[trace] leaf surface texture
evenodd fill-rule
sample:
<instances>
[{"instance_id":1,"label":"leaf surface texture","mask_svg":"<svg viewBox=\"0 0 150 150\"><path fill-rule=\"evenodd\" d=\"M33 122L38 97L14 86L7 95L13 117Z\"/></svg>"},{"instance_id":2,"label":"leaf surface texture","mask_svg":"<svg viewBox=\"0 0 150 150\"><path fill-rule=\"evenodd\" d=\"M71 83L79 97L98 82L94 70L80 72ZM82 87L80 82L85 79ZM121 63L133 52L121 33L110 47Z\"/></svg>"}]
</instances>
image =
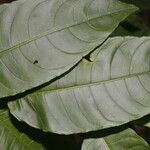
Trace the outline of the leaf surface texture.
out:
<instances>
[{"instance_id":1,"label":"leaf surface texture","mask_svg":"<svg viewBox=\"0 0 150 150\"><path fill-rule=\"evenodd\" d=\"M150 103L149 99L150 95L150 38L148 37L139 38L135 37L117 37L115 38L111 38L100 48L91 55L92 62L84 60L72 71L67 75L44 88L19 100L9 103L9 108L11 112L16 118L25 122L34 127L42 129L45 131L67 134L85 132L116 126L120 125L139 118L150 113Z\"/></svg>"},{"instance_id":2,"label":"leaf surface texture","mask_svg":"<svg viewBox=\"0 0 150 150\"><path fill-rule=\"evenodd\" d=\"M139 136L132 130L130 129L128 129L119 133L108 136L103 138L93 139L88 139L84 141L82 146L82 150L150 150L150 148L148 144Z\"/></svg>"},{"instance_id":3,"label":"leaf surface texture","mask_svg":"<svg viewBox=\"0 0 150 150\"><path fill-rule=\"evenodd\" d=\"M16 128L12 123L10 119L9 114L7 110L0 110L0 138L1 136L0 143L0 149L3 150L44 150L44 148L42 146L31 139L26 135L23 133L22 133L16 129Z\"/></svg>"},{"instance_id":4,"label":"leaf surface texture","mask_svg":"<svg viewBox=\"0 0 150 150\"><path fill-rule=\"evenodd\" d=\"M137 8L132 5L125 4L115 0L43 0L20 0L9 4L0 5L0 98L17 94L33 88L43 84L66 72L76 64L87 54L104 41L109 34L115 29L120 22Z\"/></svg>"}]
</instances>

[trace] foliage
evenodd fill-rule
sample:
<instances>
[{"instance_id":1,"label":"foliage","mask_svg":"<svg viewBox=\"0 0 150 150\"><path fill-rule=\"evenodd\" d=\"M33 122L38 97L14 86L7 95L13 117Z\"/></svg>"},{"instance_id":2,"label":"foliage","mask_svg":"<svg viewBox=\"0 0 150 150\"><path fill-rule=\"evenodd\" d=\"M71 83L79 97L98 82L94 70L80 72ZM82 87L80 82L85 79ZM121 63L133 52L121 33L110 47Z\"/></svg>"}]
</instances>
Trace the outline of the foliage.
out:
<instances>
[{"instance_id":1,"label":"foliage","mask_svg":"<svg viewBox=\"0 0 150 150\"><path fill-rule=\"evenodd\" d=\"M146 123L144 117L150 113L150 47L149 26L139 24L139 15L140 11L134 4L145 10L143 3L132 1L133 4L129 4L117 0L23 0L19 0L8 4L0 5L0 108L0 134L1 138L0 145L0 149L5 150L34 149L38 150L43 149L48 149L57 150L64 147L67 149L76 149L124 150L132 149L141 150L148 150L150 147L146 141L135 132L133 126L139 122ZM125 20L132 12L134 14ZM67 142L67 147L62 143ZM150 121L148 116L147 122ZM93 134L97 136L92 137Z\"/></svg>"}]
</instances>

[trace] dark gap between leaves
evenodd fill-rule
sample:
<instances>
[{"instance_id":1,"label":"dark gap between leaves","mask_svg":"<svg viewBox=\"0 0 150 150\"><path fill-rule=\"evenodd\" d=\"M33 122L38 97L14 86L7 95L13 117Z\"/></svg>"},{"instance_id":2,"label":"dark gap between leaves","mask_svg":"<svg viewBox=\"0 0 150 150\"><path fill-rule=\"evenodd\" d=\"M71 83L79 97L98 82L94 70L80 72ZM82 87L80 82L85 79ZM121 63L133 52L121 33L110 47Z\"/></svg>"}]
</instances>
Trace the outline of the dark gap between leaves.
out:
<instances>
[{"instance_id":1,"label":"dark gap between leaves","mask_svg":"<svg viewBox=\"0 0 150 150\"><path fill-rule=\"evenodd\" d=\"M129 22L127 21L123 21L125 22L120 23L120 27L121 26L125 29L131 33L133 33L141 30L141 29L135 26Z\"/></svg>"},{"instance_id":2,"label":"dark gap between leaves","mask_svg":"<svg viewBox=\"0 0 150 150\"><path fill-rule=\"evenodd\" d=\"M139 119L132 121L129 122L122 125L108 128L100 130L101 131L92 131L82 135L84 135L84 138L99 138L107 136L111 134L114 134L122 131L128 128L132 128L134 124L139 124L141 122L144 124L149 122L150 120L150 114L147 115Z\"/></svg>"},{"instance_id":3,"label":"dark gap between leaves","mask_svg":"<svg viewBox=\"0 0 150 150\"><path fill-rule=\"evenodd\" d=\"M26 134L28 136L33 140L43 145L46 150L57 150L61 149L68 150L81 150L81 145L83 140L80 136L76 135L61 135L52 133L44 132L43 131L39 129L33 128L25 123L24 122L20 122L10 114L10 117L11 121L16 129L17 129L22 133Z\"/></svg>"},{"instance_id":4,"label":"dark gap between leaves","mask_svg":"<svg viewBox=\"0 0 150 150\"><path fill-rule=\"evenodd\" d=\"M82 143L84 139L95 138L102 138L106 136L120 132L129 128L131 128L134 130L149 143L150 138L149 134L147 134L147 136L145 136L145 132L140 132L134 127L140 124L144 124L149 122L150 120L150 114L143 117L137 120L132 121L123 125L118 126L104 129L96 131L92 131L85 133L76 134L68 135L61 135L53 133L47 132L43 132L42 130L34 128L30 126L24 122L21 122L19 121L10 114L10 116L11 120L14 125L20 132L24 133L30 137L32 139L37 142L42 144L47 150L51 149L56 150L61 149L70 150L81 150ZM146 131L149 133L150 133L150 128L146 128L148 129L143 131Z\"/></svg>"},{"instance_id":5,"label":"dark gap between leaves","mask_svg":"<svg viewBox=\"0 0 150 150\"><path fill-rule=\"evenodd\" d=\"M140 136L150 145L150 128L143 126L145 125L140 125L136 124L138 125L134 125L133 124L132 129L136 131L136 133Z\"/></svg>"},{"instance_id":6,"label":"dark gap between leaves","mask_svg":"<svg viewBox=\"0 0 150 150\"><path fill-rule=\"evenodd\" d=\"M142 10L137 13L137 14L143 23L148 27L150 27L150 8L148 9Z\"/></svg>"},{"instance_id":7,"label":"dark gap between leaves","mask_svg":"<svg viewBox=\"0 0 150 150\"><path fill-rule=\"evenodd\" d=\"M0 0L0 5L6 3L10 3L14 1L17 1L15 0Z\"/></svg>"}]
</instances>

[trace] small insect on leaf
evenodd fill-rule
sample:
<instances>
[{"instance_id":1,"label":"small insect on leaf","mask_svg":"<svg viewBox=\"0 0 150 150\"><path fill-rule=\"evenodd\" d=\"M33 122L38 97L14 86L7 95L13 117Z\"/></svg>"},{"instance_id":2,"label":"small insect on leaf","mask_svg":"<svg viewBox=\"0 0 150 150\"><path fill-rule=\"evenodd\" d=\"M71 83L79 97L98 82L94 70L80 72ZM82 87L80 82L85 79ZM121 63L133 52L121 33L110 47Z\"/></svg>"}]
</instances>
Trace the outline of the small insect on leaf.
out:
<instances>
[{"instance_id":1,"label":"small insect on leaf","mask_svg":"<svg viewBox=\"0 0 150 150\"><path fill-rule=\"evenodd\" d=\"M38 62L38 60L35 60L33 64L37 64Z\"/></svg>"}]
</instances>

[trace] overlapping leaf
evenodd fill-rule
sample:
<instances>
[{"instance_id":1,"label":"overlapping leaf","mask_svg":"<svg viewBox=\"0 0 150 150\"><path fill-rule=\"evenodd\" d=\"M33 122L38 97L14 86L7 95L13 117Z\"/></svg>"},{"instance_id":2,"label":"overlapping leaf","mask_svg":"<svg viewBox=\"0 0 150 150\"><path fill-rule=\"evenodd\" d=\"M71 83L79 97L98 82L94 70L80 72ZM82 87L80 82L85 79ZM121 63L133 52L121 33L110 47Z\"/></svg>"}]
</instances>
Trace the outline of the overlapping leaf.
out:
<instances>
[{"instance_id":1,"label":"overlapping leaf","mask_svg":"<svg viewBox=\"0 0 150 150\"><path fill-rule=\"evenodd\" d=\"M18 131L11 122L10 118L9 117L8 111L6 110L0 110L0 138L1 136L0 141L0 149L3 150L43 150L44 148L39 144L34 141L24 134Z\"/></svg>"},{"instance_id":2,"label":"overlapping leaf","mask_svg":"<svg viewBox=\"0 0 150 150\"><path fill-rule=\"evenodd\" d=\"M117 37L115 38L111 38L91 56L91 61L84 60L70 73L59 80L56 81L48 87L34 93L14 102L9 102L9 107L12 114L19 120L25 121L25 122L34 127L42 129L46 131L67 134L92 131L120 125L139 118L150 113L150 37L136 38L138 37Z\"/></svg>"},{"instance_id":3,"label":"overlapping leaf","mask_svg":"<svg viewBox=\"0 0 150 150\"><path fill-rule=\"evenodd\" d=\"M7 4L0 6L0 97L11 96L40 85L64 73L72 67L87 54L102 42L116 27L121 20L122 20L132 12L136 10L136 7L122 3L116 0L45 0L19 0L11 4Z\"/></svg>"},{"instance_id":4,"label":"overlapping leaf","mask_svg":"<svg viewBox=\"0 0 150 150\"><path fill-rule=\"evenodd\" d=\"M150 128L150 122L146 124L145 125L145 126Z\"/></svg>"},{"instance_id":5,"label":"overlapping leaf","mask_svg":"<svg viewBox=\"0 0 150 150\"><path fill-rule=\"evenodd\" d=\"M150 146L140 137L132 130L130 129L128 129L119 133L102 138L96 139L88 139L84 141L82 146L82 150L150 150Z\"/></svg>"}]
</instances>

